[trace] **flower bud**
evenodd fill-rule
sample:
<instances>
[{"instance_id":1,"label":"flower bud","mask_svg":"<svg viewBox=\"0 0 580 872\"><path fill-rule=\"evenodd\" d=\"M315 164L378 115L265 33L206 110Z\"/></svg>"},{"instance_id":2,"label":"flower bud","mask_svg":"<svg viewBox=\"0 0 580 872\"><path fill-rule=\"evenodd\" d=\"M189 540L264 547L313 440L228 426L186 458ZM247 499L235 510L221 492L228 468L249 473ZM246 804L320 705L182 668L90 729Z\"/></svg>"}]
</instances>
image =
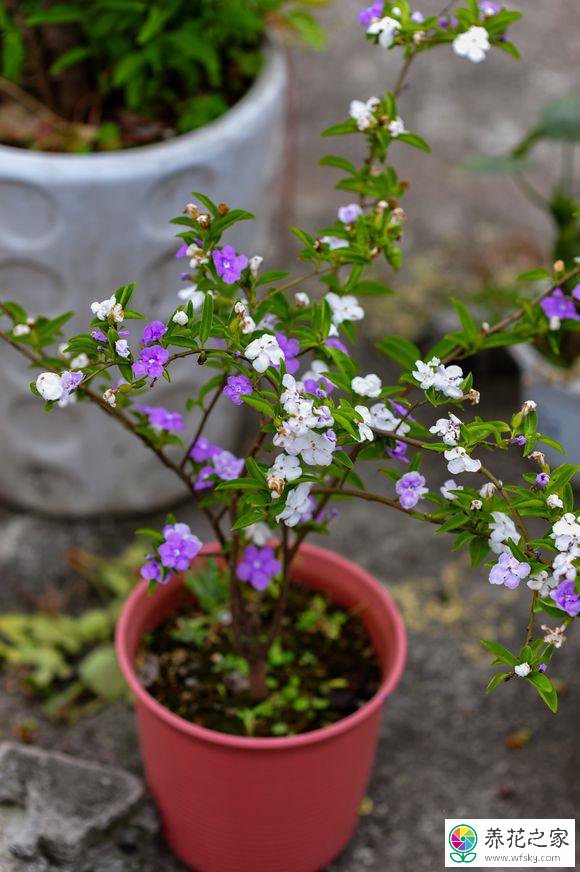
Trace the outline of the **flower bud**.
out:
<instances>
[{"instance_id":1,"label":"flower bud","mask_svg":"<svg viewBox=\"0 0 580 872\"><path fill-rule=\"evenodd\" d=\"M198 217L199 213L199 209L196 205L192 203L188 203L184 209L184 213L190 218L194 220Z\"/></svg>"},{"instance_id":2,"label":"flower bud","mask_svg":"<svg viewBox=\"0 0 580 872\"><path fill-rule=\"evenodd\" d=\"M493 497L497 489L496 485L492 482L487 482L480 488L479 493L483 498L489 498Z\"/></svg>"},{"instance_id":3,"label":"flower bud","mask_svg":"<svg viewBox=\"0 0 580 872\"><path fill-rule=\"evenodd\" d=\"M540 451L535 451L531 453L530 452L529 457L532 461L537 463L540 467L544 467L546 464L545 455Z\"/></svg>"},{"instance_id":4,"label":"flower bud","mask_svg":"<svg viewBox=\"0 0 580 872\"><path fill-rule=\"evenodd\" d=\"M477 405L480 401L480 392L472 388L466 395L467 399L471 402L472 405Z\"/></svg>"},{"instance_id":5,"label":"flower bud","mask_svg":"<svg viewBox=\"0 0 580 872\"><path fill-rule=\"evenodd\" d=\"M554 493L547 496L546 502L549 508L563 508L563 502L561 498L556 494Z\"/></svg>"},{"instance_id":6,"label":"flower bud","mask_svg":"<svg viewBox=\"0 0 580 872\"><path fill-rule=\"evenodd\" d=\"M229 212L229 208L228 204L224 202L225 203L220 203L218 206L218 210L221 216L225 215Z\"/></svg>"},{"instance_id":7,"label":"flower bud","mask_svg":"<svg viewBox=\"0 0 580 872\"><path fill-rule=\"evenodd\" d=\"M564 262L560 259L556 261L555 261L553 265L553 268L556 273L560 273L564 272L565 268L565 266Z\"/></svg>"},{"instance_id":8,"label":"flower bud","mask_svg":"<svg viewBox=\"0 0 580 872\"><path fill-rule=\"evenodd\" d=\"M310 304L310 299L308 295L304 292L298 292L294 294L294 299L295 305L299 308L307 308Z\"/></svg>"},{"instance_id":9,"label":"flower bud","mask_svg":"<svg viewBox=\"0 0 580 872\"><path fill-rule=\"evenodd\" d=\"M107 389L103 394L103 400L112 408L116 408L116 396L115 391L111 389Z\"/></svg>"},{"instance_id":10,"label":"flower bud","mask_svg":"<svg viewBox=\"0 0 580 872\"><path fill-rule=\"evenodd\" d=\"M478 511L482 509L482 501L478 499L473 499L471 502L470 507L471 511Z\"/></svg>"},{"instance_id":11,"label":"flower bud","mask_svg":"<svg viewBox=\"0 0 580 872\"><path fill-rule=\"evenodd\" d=\"M526 400L522 405L520 410L520 414L524 417L533 412L537 409L537 403L532 400Z\"/></svg>"},{"instance_id":12,"label":"flower bud","mask_svg":"<svg viewBox=\"0 0 580 872\"><path fill-rule=\"evenodd\" d=\"M256 255L251 257L249 261L249 267L251 275L255 278L258 276L259 270L264 258L261 256Z\"/></svg>"},{"instance_id":13,"label":"flower bud","mask_svg":"<svg viewBox=\"0 0 580 872\"><path fill-rule=\"evenodd\" d=\"M197 219L198 225L204 229L209 227L211 223L211 216L206 213L200 213Z\"/></svg>"}]
</instances>

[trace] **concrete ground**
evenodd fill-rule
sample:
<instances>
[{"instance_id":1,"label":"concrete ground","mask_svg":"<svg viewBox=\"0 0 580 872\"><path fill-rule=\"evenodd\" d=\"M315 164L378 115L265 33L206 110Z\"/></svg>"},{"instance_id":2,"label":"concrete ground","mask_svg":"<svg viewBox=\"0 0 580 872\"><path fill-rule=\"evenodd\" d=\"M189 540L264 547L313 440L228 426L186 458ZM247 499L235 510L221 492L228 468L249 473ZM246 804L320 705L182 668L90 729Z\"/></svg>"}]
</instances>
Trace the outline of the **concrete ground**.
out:
<instances>
[{"instance_id":1,"label":"concrete ground","mask_svg":"<svg viewBox=\"0 0 580 872\"><path fill-rule=\"evenodd\" d=\"M386 705L381 742L366 811L350 847L330 868L335 872L432 872L443 867L443 818L496 817L573 817L579 801L578 778L580 752L575 738L580 715L579 642L572 638L550 672L562 682L561 712L552 716L524 682L515 682L487 697L481 693L490 672L477 640L484 635L508 643L522 637L527 597L489 586L482 573L471 572L460 555L450 556L445 537L430 538L420 525L367 504L345 504L336 523L332 546L377 575L394 594L404 614L409 632L409 659L402 682ZM517 227L546 247L548 227L541 215L530 210L506 182L468 177L454 166L472 153L501 151L515 142L546 100L565 94L573 84L575 35L573 26L579 19L577 0L560 0L543 9L534 8L514 34L525 55L521 64L499 56L476 68L450 54L445 60L435 54L418 63L400 109L408 125L432 142L435 158L401 152L402 167L414 183L407 204L409 215L408 248L417 251L452 234L475 246L486 226ZM317 171L315 159L338 146L318 141L317 130L336 120L352 98L370 96L394 78L395 59L363 45L352 17L360 4L341 0L322 14L330 29L329 53L317 58L296 55L298 162L296 196L288 199L285 219L294 208L296 221L310 230L324 222L342 200L331 189L332 171ZM55 588L66 594L73 608L81 606L87 593L69 571L62 556L71 545L104 554L116 554L129 542L136 519L63 522L31 516L5 506L0 508L0 609L30 606L31 599ZM140 772L133 714L127 706L116 705L71 727L57 726L39 718L39 744ZM481 411L497 416L509 415L517 405L517 384L512 377L487 385L490 400ZM38 709L15 694L0 697L0 738L9 737L15 724ZM152 851L148 871L176 872L181 868L162 845ZM202 537L205 529L193 509L180 507L180 518L193 522ZM444 470L427 467L430 483L444 480ZM512 751L515 734L528 740ZM147 526L161 523L159 516L146 519ZM436 6L424 2L424 12Z\"/></svg>"}]
</instances>

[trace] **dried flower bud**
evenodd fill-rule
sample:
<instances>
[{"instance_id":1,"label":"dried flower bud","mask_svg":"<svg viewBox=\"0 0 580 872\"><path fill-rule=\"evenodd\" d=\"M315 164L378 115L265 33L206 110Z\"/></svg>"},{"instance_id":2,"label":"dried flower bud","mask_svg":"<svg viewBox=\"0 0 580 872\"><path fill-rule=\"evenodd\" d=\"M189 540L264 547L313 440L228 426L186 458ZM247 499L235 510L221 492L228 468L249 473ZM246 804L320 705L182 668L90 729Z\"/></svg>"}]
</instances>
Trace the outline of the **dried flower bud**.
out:
<instances>
[{"instance_id":1,"label":"dried flower bud","mask_svg":"<svg viewBox=\"0 0 580 872\"><path fill-rule=\"evenodd\" d=\"M531 460L536 463L541 467L544 467L546 464L545 455L540 451L534 451L528 455Z\"/></svg>"},{"instance_id":2,"label":"dried flower bud","mask_svg":"<svg viewBox=\"0 0 580 872\"><path fill-rule=\"evenodd\" d=\"M275 499L279 498L284 491L285 485L285 478L273 475L269 475L267 479L268 487L272 493L272 498Z\"/></svg>"},{"instance_id":3,"label":"dried flower bud","mask_svg":"<svg viewBox=\"0 0 580 872\"><path fill-rule=\"evenodd\" d=\"M116 406L116 395L114 389L107 389L103 394L103 399L110 407L115 408Z\"/></svg>"},{"instance_id":4,"label":"dried flower bud","mask_svg":"<svg viewBox=\"0 0 580 872\"><path fill-rule=\"evenodd\" d=\"M304 292L298 292L294 294L294 299L295 305L299 308L307 308L310 304L310 299L308 295Z\"/></svg>"},{"instance_id":5,"label":"dried flower bud","mask_svg":"<svg viewBox=\"0 0 580 872\"><path fill-rule=\"evenodd\" d=\"M405 211L400 207L396 207L392 212L391 219L396 222L401 223L405 222L407 218Z\"/></svg>"},{"instance_id":6,"label":"dried flower bud","mask_svg":"<svg viewBox=\"0 0 580 872\"><path fill-rule=\"evenodd\" d=\"M473 499L470 505L471 512L472 511L477 511L481 510L482 506L482 501L478 499Z\"/></svg>"},{"instance_id":7,"label":"dried flower bud","mask_svg":"<svg viewBox=\"0 0 580 872\"><path fill-rule=\"evenodd\" d=\"M480 392L477 390L472 388L466 395L467 399L470 401L472 405L477 405L480 401Z\"/></svg>"},{"instance_id":8,"label":"dried flower bud","mask_svg":"<svg viewBox=\"0 0 580 872\"><path fill-rule=\"evenodd\" d=\"M110 311L107 319L111 324L120 323L124 320L124 311L120 303L115 303L112 307Z\"/></svg>"},{"instance_id":9,"label":"dried flower bud","mask_svg":"<svg viewBox=\"0 0 580 872\"><path fill-rule=\"evenodd\" d=\"M218 210L221 216L225 215L229 212L229 208L228 204L224 202L225 203L220 203L218 206Z\"/></svg>"},{"instance_id":10,"label":"dried flower bud","mask_svg":"<svg viewBox=\"0 0 580 872\"><path fill-rule=\"evenodd\" d=\"M194 220L198 218L199 212L198 208L194 203L190 203L185 206L184 213L189 217Z\"/></svg>"},{"instance_id":11,"label":"dried flower bud","mask_svg":"<svg viewBox=\"0 0 580 872\"><path fill-rule=\"evenodd\" d=\"M256 278L259 272L259 270L264 259L262 256L256 255L251 257L249 261L249 269L252 276Z\"/></svg>"},{"instance_id":12,"label":"dried flower bud","mask_svg":"<svg viewBox=\"0 0 580 872\"><path fill-rule=\"evenodd\" d=\"M247 314L247 308L244 302L238 299L234 306L234 311L237 316L241 318L245 317Z\"/></svg>"},{"instance_id":13,"label":"dried flower bud","mask_svg":"<svg viewBox=\"0 0 580 872\"><path fill-rule=\"evenodd\" d=\"M480 488L479 493L483 498L489 498L493 497L497 489L496 485L492 482L487 482Z\"/></svg>"},{"instance_id":14,"label":"dried flower bud","mask_svg":"<svg viewBox=\"0 0 580 872\"><path fill-rule=\"evenodd\" d=\"M532 400L526 400L522 405L520 410L520 414L524 417L533 412L537 409L537 403Z\"/></svg>"},{"instance_id":15,"label":"dried flower bud","mask_svg":"<svg viewBox=\"0 0 580 872\"><path fill-rule=\"evenodd\" d=\"M205 229L210 226L211 222L211 216L207 213L200 213L197 219L199 226Z\"/></svg>"}]
</instances>

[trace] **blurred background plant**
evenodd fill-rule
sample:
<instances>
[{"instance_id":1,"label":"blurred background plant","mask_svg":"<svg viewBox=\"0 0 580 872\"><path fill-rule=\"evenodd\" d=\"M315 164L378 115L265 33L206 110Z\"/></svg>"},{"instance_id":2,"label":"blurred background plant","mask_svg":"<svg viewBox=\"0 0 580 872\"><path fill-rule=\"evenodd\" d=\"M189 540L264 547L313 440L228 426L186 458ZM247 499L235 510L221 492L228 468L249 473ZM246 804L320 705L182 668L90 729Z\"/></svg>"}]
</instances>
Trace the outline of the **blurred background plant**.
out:
<instances>
[{"instance_id":1,"label":"blurred background plant","mask_svg":"<svg viewBox=\"0 0 580 872\"><path fill-rule=\"evenodd\" d=\"M19 685L24 691L43 701L43 711L49 717L70 722L95 711L103 705L129 695L117 664L113 642L115 626L121 606L139 578L139 570L145 555L144 545L138 543L131 546L117 557L104 559L81 550L72 550L69 554L69 563L89 584L94 596L102 603L72 616L46 607L35 612L7 613L0 615L0 661L8 681Z\"/></svg>"},{"instance_id":2,"label":"blurred background plant","mask_svg":"<svg viewBox=\"0 0 580 872\"><path fill-rule=\"evenodd\" d=\"M324 44L324 33L311 13L313 7L325 5L326 0L169 0L153 3L137 0L72 0L48 4L41 0L0 0L0 143L49 151L72 151L111 150L158 141L193 130L219 117L244 94L261 69L265 32L269 28L320 50Z\"/></svg>"}]
</instances>

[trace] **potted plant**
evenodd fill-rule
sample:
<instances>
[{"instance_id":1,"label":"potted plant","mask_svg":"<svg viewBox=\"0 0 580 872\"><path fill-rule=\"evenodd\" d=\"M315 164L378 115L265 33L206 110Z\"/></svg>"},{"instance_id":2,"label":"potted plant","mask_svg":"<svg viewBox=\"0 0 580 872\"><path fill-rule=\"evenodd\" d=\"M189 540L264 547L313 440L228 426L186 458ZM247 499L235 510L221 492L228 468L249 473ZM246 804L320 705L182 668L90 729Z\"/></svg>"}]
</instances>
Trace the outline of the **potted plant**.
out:
<instances>
[{"instance_id":1,"label":"potted plant","mask_svg":"<svg viewBox=\"0 0 580 872\"><path fill-rule=\"evenodd\" d=\"M580 93L573 93L567 97L553 102L544 108L537 123L507 155L492 157L477 157L467 163L465 168L477 172L510 175L521 192L530 203L544 212L553 226L554 238L551 250L551 262L572 262L580 250L580 202L574 186L574 159L576 147L580 141ZM580 464L580 449L576 436L580 427L580 393L579 364L580 284L575 280L563 283L543 300L537 314L536 338L533 343L512 346L511 353L521 369L523 394L533 393L539 403L539 425L544 432L569 446L569 461ZM541 144L550 146L557 153L553 162L557 174L551 192L547 195L530 181L529 175L535 168L531 155L534 149ZM549 272L539 268L529 273L529 281L546 282ZM518 288L500 288L504 297L518 298ZM548 445L547 454L551 462L556 456Z\"/></svg>"},{"instance_id":2,"label":"potted plant","mask_svg":"<svg viewBox=\"0 0 580 872\"><path fill-rule=\"evenodd\" d=\"M314 872L332 859L351 836L371 766L382 704L400 677L405 655L405 634L396 609L378 582L344 559L304 541L309 534L331 532L334 500L357 498L390 508L451 536L454 550L467 546L474 566L487 562L490 583L529 595L529 620L519 649L512 652L494 640L484 642L498 668L486 689L525 680L555 712L558 694L546 672L580 606L575 580L580 546L580 531L570 481L577 468L565 463L551 469L542 456L534 401L527 400L508 422L468 415L480 395L458 363L479 350L525 341L537 324L535 313L549 288L494 323L479 328L463 304L456 303L462 329L444 336L424 357L410 341L387 335L378 346L403 369L399 380L388 386L378 374L362 372L351 352L356 323L365 317L360 296L390 293L383 284L365 277L365 268L383 256L396 268L401 260L404 189L390 159L396 148L429 146L405 126L396 105L414 60L428 48L453 45L456 54L480 62L492 45L515 52L504 40L505 28L520 16L489 3L460 8L453 22L420 16L404 1L375 5L362 16L370 42L404 52L402 71L392 92L351 104L348 117L325 134L358 136L366 148L360 167L336 154L321 161L344 174L337 186L359 199L340 208L338 219L315 235L295 228L308 269L291 278L238 251L221 237L249 214L197 194L186 216L175 219L194 272L192 295L165 320L148 323L140 346L119 332L131 317L132 285L92 307L95 317L87 331L68 339L68 352L88 354L88 365L75 374L50 353L64 320L40 321L27 331L26 311L17 303L3 302L1 340L27 358L35 371L31 390L54 415L75 396L98 407L142 442L186 488L207 520L214 540L205 544L189 526L169 515L164 529L139 531L151 543L141 582L124 607L117 634L118 661L135 696L145 770L171 846L184 861L201 872ZM175 412L157 407L149 397L161 377L192 362L216 373L199 394L199 426L184 439L180 461L167 454L168 424ZM224 402L253 417L256 434L239 458L204 435L214 409ZM523 480L501 482L490 466L497 452L524 453L531 465ZM440 490L430 490L419 466L426 452L439 456L451 476ZM368 464L385 487L367 488L359 473ZM551 275L551 288L576 277L580 266ZM324 286L321 300L310 297L317 282Z\"/></svg>"},{"instance_id":3,"label":"potted plant","mask_svg":"<svg viewBox=\"0 0 580 872\"><path fill-rule=\"evenodd\" d=\"M262 251L277 202L273 192L281 167L285 120L286 67L282 50L265 38L266 26L297 32L312 43L320 42L320 31L304 6L282 0L229 0L215 4L174 0L161 4L71 0L65 3L9 2L0 4L0 213L4 230L0 236L0 284L4 294L23 300L33 315L51 315L63 308L79 309L95 287L115 287L134 278L139 281L145 311L167 314L173 302L167 290L179 274L166 218L182 207L189 190L200 186L219 202L235 187L248 207L261 215L250 237L241 226L235 243ZM0 490L25 506L64 515L139 510L177 498L176 486L152 474L145 454L134 450L126 435L104 424L87 426L67 436L57 427L50 460L32 439L23 445L13 413L23 386L9 359L2 362L9 375L0 402L4 451L0 472ZM95 458L107 459L107 470L96 484L82 462L87 447ZM235 428L234 422L221 420L220 429Z\"/></svg>"}]
</instances>

